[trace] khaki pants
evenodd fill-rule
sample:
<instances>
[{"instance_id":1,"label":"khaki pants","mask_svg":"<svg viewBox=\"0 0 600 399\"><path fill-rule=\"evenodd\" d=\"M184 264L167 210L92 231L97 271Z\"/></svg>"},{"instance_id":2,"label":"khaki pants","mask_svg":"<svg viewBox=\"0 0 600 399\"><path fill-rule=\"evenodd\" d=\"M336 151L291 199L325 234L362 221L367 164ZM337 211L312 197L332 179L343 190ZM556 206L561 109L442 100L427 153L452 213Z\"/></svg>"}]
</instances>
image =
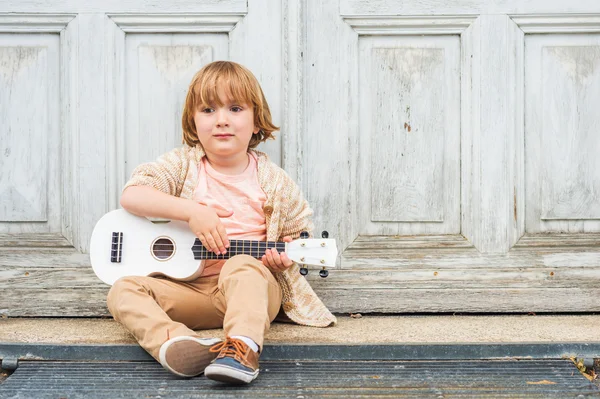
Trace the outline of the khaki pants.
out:
<instances>
[{"instance_id":1,"label":"khaki pants","mask_svg":"<svg viewBox=\"0 0 600 399\"><path fill-rule=\"evenodd\" d=\"M113 317L132 333L141 346L157 360L160 347L167 339L184 335L198 336L193 330L201 329L222 328L227 336L240 335L250 337L262 348L264 335L277 315L281 305L282 295L280 287L271 272L258 260L247 255L237 255L227 260L218 276L202 277L190 282L175 281L161 277L124 277L115 282L109 292L107 300L108 307Z\"/></svg>"}]
</instances>

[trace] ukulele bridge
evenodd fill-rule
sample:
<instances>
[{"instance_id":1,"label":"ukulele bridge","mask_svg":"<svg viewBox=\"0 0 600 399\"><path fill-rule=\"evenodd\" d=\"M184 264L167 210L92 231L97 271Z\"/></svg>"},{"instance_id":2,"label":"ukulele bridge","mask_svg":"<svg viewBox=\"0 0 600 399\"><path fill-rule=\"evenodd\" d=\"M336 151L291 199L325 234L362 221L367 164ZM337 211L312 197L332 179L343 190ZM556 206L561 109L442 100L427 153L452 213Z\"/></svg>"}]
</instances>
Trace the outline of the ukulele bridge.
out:
<instances>
[{"instance_id":1,"label":"ukulele bridge","mask_svg":"<svg viewBox=\"0 0 600 399\"><path fill-rule=\"evenodd\" d=\"M121 263L122 256L122 252L123 232L112 232L111 251L111 263Z\"/></svg>"}]
</instances>

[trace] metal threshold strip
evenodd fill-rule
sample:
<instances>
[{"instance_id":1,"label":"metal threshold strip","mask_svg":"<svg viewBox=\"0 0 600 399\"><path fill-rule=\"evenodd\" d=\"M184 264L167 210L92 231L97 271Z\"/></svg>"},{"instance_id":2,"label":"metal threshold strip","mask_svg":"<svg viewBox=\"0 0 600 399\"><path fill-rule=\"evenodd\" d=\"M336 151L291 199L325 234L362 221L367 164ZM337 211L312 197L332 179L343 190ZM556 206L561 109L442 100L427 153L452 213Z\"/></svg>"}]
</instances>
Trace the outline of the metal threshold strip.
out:
<instances>
[{"instance_id":1,"label":"metal threshold strip","mask_svg":"<svg viewBox=\"0 0 600 399\"><path fill-rule=\"evenodd\" d=\"M26 361L0 386L0 398L100 398L274 398L278 397L309 398L357 397L382 398L460 398L468 397L487 398L568 398L600 397L600 390L581 375L569 360L545 360L503 361L499 360L455 361L267 361L261 363L261 374L251 385L242 387L227 386L201 377L190 379L179 379L164 370L155 362L66 362Z\"/></svg>"},{"instance_id":2,"label":"metal threshold strip","mask_svg":"<svg viewBox=\"0 0 600 399\"><path fill-rule=\"evenodd\" d=\"M600 397L600 389L585 378L567 357L598 357L599 344L556 344L541 346L537 344L508 344L482 345L284 345L266 346L261 361L261 372L258 379L249 386L238 387L224 385L204 378L180 379L170 374L135 345L33 345L0 343L0 357L13 356L19 358L17 370L0 384L0 398L203 398L350 398L354 397L377 398L571 398Z\"/></svg>"}]
</instances>

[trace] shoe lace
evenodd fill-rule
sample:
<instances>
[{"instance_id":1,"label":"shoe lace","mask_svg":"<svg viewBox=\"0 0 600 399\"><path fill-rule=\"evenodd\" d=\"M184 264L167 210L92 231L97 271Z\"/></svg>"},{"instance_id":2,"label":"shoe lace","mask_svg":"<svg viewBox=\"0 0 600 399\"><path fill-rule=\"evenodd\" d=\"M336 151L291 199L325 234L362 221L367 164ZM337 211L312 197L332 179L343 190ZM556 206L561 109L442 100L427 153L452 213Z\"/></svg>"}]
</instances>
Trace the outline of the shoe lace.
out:
<instances>
[{"instance_id":1,"label":"shoe lace","mask_svg":"<svg viewBox=\"0 0 600 399\"><path fill-rule=\"evenodd\" d=\"M225 341L218 343L209 349L212 353L220 352L218 357L232 357L236 359L242 359L245 355L249 347L242 341L238 339L234 338L227 337Z\"/></svg>"}]
</instances>

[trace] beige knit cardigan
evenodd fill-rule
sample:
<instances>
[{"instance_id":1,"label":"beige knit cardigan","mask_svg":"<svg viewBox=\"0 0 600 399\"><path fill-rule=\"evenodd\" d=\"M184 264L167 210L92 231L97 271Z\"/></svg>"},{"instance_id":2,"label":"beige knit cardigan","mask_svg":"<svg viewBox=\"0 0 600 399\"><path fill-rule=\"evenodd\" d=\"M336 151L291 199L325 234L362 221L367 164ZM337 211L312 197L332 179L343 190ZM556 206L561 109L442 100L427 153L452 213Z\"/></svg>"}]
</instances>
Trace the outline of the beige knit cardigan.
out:
<instances>
[{"instance_id":1,"label":"beige knit cardigan","mask_svg":"<svg viewBox=\"0 0 600 399\"><path fill-rule=\"evenodd\" d=\"M254 151L258 159L258 176L259 182L267 197L264 208L268 241L281 241L283 237L290 236L294 239L298 238L301 232L306 231L311 234L313 226L310 218L313 212L304 198L298 185L289 177L285 171L270 161L267 155L258 151ZM200 146L192 147L185 145L161 156L154 162L142 164L135 169L124 188L135 185L146 185L171 195L191 199L198 182L198 165L205 153ZM299 266L295 264L285 271L274 274L282 290L282 307L287 317L297 324L320 327L336 325L336 318L325 306L299 271Z\"/></svg>"}]
</instances>

